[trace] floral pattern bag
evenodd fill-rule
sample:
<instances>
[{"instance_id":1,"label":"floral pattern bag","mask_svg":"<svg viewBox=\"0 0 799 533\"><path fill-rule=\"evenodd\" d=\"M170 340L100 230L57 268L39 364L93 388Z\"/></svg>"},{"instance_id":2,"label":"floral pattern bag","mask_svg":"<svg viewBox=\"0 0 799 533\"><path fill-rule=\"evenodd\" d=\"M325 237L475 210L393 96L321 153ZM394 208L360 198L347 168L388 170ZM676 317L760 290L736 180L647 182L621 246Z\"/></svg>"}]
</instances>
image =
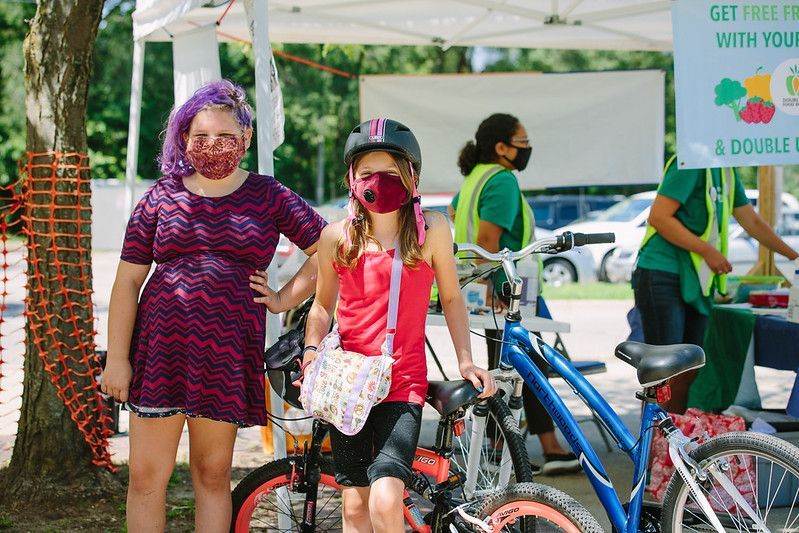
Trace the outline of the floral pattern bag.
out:
<instances>
[{"instance_id":1,"label":"floral pattern bag","mask_svg":"<svg viewBox=\"0 0 799 533\"><path fill-rule=\"evenodd\" d=\"M336 325L321 341L317 351L317 357L308 365L301 387L300 400L307 414L331 423L345 435L351 436L361 431L373 406L383 401L388 395L391 384L393 357L393 342L396 331L398 304L403 263L397 245L392 263L386 338L381 348L381 354L371 356L344 350L341 346L341 339Z\"/></svg>"}]
</instances>

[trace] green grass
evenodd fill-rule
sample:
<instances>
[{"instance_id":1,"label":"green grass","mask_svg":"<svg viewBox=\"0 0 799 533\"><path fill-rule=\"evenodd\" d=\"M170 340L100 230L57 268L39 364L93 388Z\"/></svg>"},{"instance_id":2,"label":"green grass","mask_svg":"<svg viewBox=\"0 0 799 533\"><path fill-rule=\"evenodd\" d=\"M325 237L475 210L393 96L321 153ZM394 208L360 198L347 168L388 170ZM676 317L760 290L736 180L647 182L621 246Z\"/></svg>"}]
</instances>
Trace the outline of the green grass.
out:
<instances>
[{"instance_id":1,"label":"green grass","mask_svg":"<svg viewBox=\"0 0 799 533\"><path fill-rule=\"evenodd\" d=\"M579 283L563 285L559 287L544 286L543 293L544 298L548 300L625 300L633 298L633 292L629 283L620 283L616 284L612 283L595 282L593 283Z\"/></svg>"},{"instance_id":2,"label":"green grass","mask_svg":"<svg viewBox=\"0 0 799 533\"><path fill-rule=\"evenodd\" d=\"M10 516L9 516L4 513L0 513L0 530L13 528L14 524Z\"/></svg>"},{"instance_id":3,"label":"green grass","mask_svg":"<svg viewBox=\"0 0 799 533\"><path fill-rule=\"evenodd\" d=\"M179 518L193 518L195 511L194 501L190 499L184 499L172 504L168 504L167 507L166 516L168 520Z\"/></svg>"}]
</instances>

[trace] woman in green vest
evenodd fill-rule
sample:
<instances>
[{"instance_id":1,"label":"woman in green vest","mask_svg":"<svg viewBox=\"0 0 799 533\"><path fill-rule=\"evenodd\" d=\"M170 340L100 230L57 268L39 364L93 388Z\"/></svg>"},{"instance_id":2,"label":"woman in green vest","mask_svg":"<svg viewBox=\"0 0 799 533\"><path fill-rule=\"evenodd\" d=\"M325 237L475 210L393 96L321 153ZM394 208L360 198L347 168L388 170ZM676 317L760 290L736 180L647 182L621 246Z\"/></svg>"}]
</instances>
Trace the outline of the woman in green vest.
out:
<instances>
[{"instance_id":1,"label":"woman in green vest","mask_svg":"<svg viewBox=\"0 0 799 533\"><path fill-rule=\"evenodd\" d=\"M493 253L505 248L518 251L534 239L534 220L532 212L521 192L514 170L521 171L526 167L532 151L526 130L517 118L511 115L498 113L490 116L481 123L475 135L475 141L469 141L461 151L458 164L466 180L450 206L450 215L455 222L455 243L472 242ZM539 471L550 475L578 471L580 467L577 458L562 447L555 435L552 419L531 391L525 386L523 397L528 431L538 436L545 455L545 463ZM502 330L486 330L489 364L489 368L496 368L499 363ZM507 306L507 301L501 303L501 288L507 277L500 270L488 285L486 301ZM546 364L537 360L540 368Z\"/></svg>"},{"instance_id":2,"label":"woman in green vest","mask_svg":"<svg viewBox=\"0 0 799 533\"><path fill-rule=\"evenodd\" d=\"M744 230L766 247L791 259L798 256L755 211L747 199L743 185L733 169L678 169L674 156L667 164L663 179L650 212L646 235L642 244L632 281L636 306L640 311L646 343L660 345L683 343L703 345L705 331L712 304L712 296L715 291L726 293L726 275L733 269L726 257L727 251L730 216L734 216ZM671 399L662 405L667 411L682 414L687 406L688 390L698 370L691 370L671 379Z\"/></svg>"}]
</instances>

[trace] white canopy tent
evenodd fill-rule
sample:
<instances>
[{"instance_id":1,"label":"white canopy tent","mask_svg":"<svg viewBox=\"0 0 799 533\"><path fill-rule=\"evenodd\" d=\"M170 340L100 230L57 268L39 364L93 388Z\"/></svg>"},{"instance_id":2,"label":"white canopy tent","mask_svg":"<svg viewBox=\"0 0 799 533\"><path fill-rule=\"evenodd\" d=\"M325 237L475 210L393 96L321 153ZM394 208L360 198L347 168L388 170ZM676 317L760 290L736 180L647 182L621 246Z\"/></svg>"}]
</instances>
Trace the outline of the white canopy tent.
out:
<instances>
[{"instance_id":1,"label":"white canopy tent","mask_svg":"<svg viewBox=\"0 0 799 533\"><path fill-rule=\"evenodd\" d=\"M344 43L410 45L467 46L639 50L671 50L670 0L328 0L255 0L268 4L269 29L272 41L292 43ZM228 0L139 0L134 18L134 39L169 41L172 36L197 26L216 22L229 5ZM249 39L244 7L238 1L229 10L220 27L230 38Z\"/></svg>"}]
</instances>

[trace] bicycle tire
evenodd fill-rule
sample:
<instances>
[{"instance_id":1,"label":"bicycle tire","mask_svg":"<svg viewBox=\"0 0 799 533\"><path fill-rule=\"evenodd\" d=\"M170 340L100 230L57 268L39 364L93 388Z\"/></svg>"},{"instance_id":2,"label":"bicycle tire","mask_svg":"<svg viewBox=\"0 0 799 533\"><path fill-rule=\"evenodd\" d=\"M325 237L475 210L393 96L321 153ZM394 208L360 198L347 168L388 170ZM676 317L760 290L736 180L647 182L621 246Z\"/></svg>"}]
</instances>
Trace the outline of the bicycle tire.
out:
<instances>
[{"instance_id":1,"label":"bicycle tire","mask_svg":"<svg viewBox=\"0 0 799 533\"><path fill-rule=\"evenodd\" d=\"M579 503L570 496L555 488L535 483L526 482L512 485L485 498L478 508L476 517L494 527L494 531L511 531L544 533L561 531L571 533L602 533L603 529L596 519Z\"/></svg>"},{"instance_id":2,"label":"bicycle tire","mask_svg":"<svg viewBox=\"0 0 799 533\"><path fill-rule=\"evenodd\" d=\"M508 449L512 466L512 474L510 482L529 482L533 480L533 474L529 461L524 438L520 429L508 406L498 393L486 400L488 411L487 417L493 418L495 426ZM479 478L476 496L506 487L497 485L499 469L495 459L481 452L479 468ZM456 436L453 440L454 453L452 459L452 469L466 472L466 462L471 445L471 432L468 427L461 436ZM489 435L488 440L493 440Z\"/></svg>"},{"instance_id":3,"label":"bicycle tire","mask_svg":"<svg viewBox=\"0 0 799 533\"><path fill-rule=\"evenodd\" d=\"M252 531L277 531L277 512L273 517L263 503L273 494L277 488L289 486L295 469L293 462L300 465L303 457L295 456L272 461L251 472L240 481L232 492L232 504L233 510L230 533L242 533ZM340 487L335 483L332 463L327 457L322 457L320 465L321 475L316 513L317 517L329 522L333 525L317 524L317 531L341 531L341 516ZM300 531L298 523L301 519L305 494L297 492L303 496L295 500L291 508L292 531ZM338 508L324 510L323 505L331 503ZM257 520L261 523L253 528L252 520ZM295 507L298 507L299 515L296 514ZM280 511L275 504L275 511Z\"/></svg>"},{"instance_id":4,"label":"bicycle tire","mask_svg":"<svg viewBox=\"0 0 799 533\"><path fill-rule=\"evenodd\" d=\"M741 473L746 473L748 481L753 490L750 502L757 503L757 511L768 527L774 519L783 523L782 529L769 527L770 531L783 531L790 520L794 524L788 530L799 527L799 510L794 514L790 513L797 505L799 494L799 448L774 436L750 432L732 432L715 437L697 447L690 455L704 469L723 458L731 456L737 457L735 464ZM664 533L690 531L686 525L705 519L704 514L685 505L690 495L688 486L679 474L675 472L670 481L665 494L662 514L661 529ZM780 475L780 468L784 472L777 488L777 492L782 488L786 474L791 473L796 491L792 497L792 506L785 521L776 510L777 493L771 498L766 493L766 502L771 501L771 506L767 507L765 517L760 513L761 481L759 475L763 462L748 463L743 454L750 454L759 461L772 460L767 484L770 488L772 479ZM735 507L737 513L743 514L731 516L729 504L721 500L723 495L716 491L709 499L712 505L716 505L716 514L726 531L741 530L735 521L746 522L748 517L741 507ZM702 488L711 494L713 485L706 481ZM717 510L720 504L728 506L724 513ZM774 474L774 462L779 468ZM770 511L777 513L769 518ZM744 530L752 530L744 524ZM733 466L729 471L734 475ZM732 524L732 529L724 524ZM754 480L751 475L754 467ZM743 492L749 493L745 486ZM790 490L790 484L786 486Z\"/></svg>"}]
</instances>

